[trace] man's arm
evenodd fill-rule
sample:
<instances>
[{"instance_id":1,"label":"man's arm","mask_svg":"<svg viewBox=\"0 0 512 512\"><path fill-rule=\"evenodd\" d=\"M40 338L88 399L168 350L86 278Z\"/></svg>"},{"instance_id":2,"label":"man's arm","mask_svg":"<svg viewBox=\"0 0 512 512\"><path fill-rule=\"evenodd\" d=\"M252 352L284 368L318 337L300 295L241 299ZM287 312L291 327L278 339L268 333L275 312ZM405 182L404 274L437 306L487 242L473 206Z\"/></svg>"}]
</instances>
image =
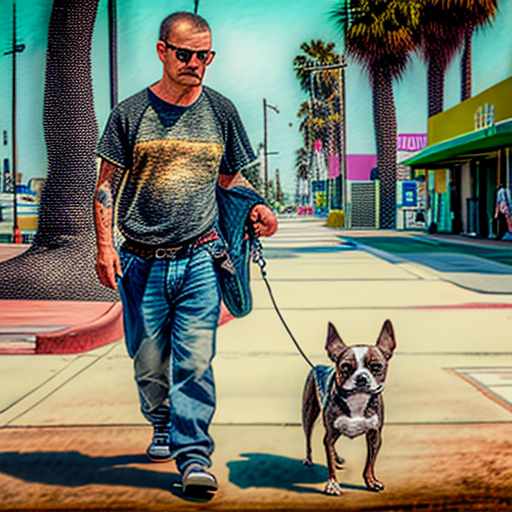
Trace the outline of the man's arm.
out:
<instances>
[{"instance_id":1,"label":"man's arm","mask_svg":"<svg viewBox=\"0 0 512 512\"><path fill-rule=\"evenodd\" d=\"M238 172L233 175L223 174L219 174L218 181L219 185L227 189L239 186L245 187L257 192L247 179L240 173L242 172Z\"/></svg>"},{"instance_id":2,"label":"man's arm","mask_svg":"<svg viewBox=\"0 0 512 512\"><path fill-rule=\"evenodd\" d=\"M114 247L113 238L113 228L114 206L118 190L122 179L124 170L102 159L102 161L94 199L94 214L96 230L97 244L97 272L101 283L110 288L117 290L117 286L116 275L122 276L120 260L117 252Z\"/></svg>"},{"instance_id":3,"label":"man's arm","mask_svg":"<svg viewBox=\"0 0 512 512\"><path fill-rule=\"evenodd\" d=\"M278 225L277 217L271 209L265 205L261 204L258 204L251 209L250 219L253 223L254 232L258 237L261 236L267 237L271 236L277 231ZM242 174L239 172L233 175L220 174L218 179L219 185L225 188L232 188L236 186L241 186L255 191L254 188Z\"/></svg>"}]
</instances>

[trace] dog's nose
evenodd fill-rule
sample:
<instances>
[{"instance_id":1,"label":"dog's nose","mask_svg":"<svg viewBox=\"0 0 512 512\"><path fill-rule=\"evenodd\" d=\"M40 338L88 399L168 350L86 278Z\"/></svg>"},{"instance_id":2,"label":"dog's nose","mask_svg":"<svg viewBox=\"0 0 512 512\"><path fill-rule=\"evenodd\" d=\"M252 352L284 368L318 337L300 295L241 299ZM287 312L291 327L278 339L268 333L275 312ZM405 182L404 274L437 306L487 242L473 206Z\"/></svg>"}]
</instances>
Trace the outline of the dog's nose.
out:
<instances>
[{"instance_id":1,"label":"dog's nose","mask_svg":"<svg viewBox=\"0 0 512 512\"><path fill-rule=\"evenodd\" d=\"M365 374L361 374L357 376L356 381L356 386L359 387L363 387L367 386L369 381L367 376Z\"/></svg>"}]
</instances>

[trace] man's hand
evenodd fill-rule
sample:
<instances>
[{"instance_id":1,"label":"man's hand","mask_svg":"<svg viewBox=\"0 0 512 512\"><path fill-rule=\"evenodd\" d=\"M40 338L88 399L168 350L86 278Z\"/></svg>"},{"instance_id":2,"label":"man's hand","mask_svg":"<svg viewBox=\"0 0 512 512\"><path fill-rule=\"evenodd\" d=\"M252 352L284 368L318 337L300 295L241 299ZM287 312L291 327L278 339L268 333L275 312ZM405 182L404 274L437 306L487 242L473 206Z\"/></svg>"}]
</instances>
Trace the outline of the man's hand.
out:
<instances>
[{"instance_id":1,"label":"man's hand","mask_svg":"<svg viewBox=\"0 0 512 512\"><path fill-rule=\"evenodd\" d=\"M254 233L258 237L262 236L267 237L272 236L277 231L278 225L277 217L272 210L265 205L259 204L254 206L250 214L250 220L252 221Z\"/></svg>"},{"instance_id":2,"label":"man's hand","mask_svg":"<svg viewBox=\"0 0 512 512\"><path fill-rule=\"evenodd\" d=\"M118 291L116 276L122 277L122 273L119 255L113 247L107 246L98 246L97 263L97 272L100 282L105 286Z\"/></svg>"}]
</instances>

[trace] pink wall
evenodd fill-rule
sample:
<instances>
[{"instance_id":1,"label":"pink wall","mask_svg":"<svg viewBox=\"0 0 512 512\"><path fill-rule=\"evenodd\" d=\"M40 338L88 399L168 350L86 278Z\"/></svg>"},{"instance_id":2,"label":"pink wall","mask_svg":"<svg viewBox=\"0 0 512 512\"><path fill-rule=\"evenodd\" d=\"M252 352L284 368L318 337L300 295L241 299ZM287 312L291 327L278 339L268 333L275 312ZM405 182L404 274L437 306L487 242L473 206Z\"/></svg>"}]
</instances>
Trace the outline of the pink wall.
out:
<instances>
[{"instance_id":1,"label":"pink wall","mask_svg":"<svg viewBox=\"0 0 512 512\"><path fill-rule=\"evenodd\" d=\"M371 169L377 165L377 155L367 155L349 154L346 161L347 175L347 180L369 180L370 174Z\"/></svg>"}]
</instances>

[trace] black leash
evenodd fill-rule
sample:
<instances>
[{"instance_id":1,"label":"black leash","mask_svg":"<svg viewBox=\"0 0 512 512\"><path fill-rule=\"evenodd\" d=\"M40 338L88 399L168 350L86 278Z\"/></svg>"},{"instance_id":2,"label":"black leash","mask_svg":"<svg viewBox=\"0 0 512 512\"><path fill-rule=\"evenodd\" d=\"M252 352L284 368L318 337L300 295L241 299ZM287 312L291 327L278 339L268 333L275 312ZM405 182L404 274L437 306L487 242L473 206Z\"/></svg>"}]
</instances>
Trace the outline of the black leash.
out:
<instances>
[{"instance_id":1,"label":"black leash","mask_svg":"<svg viewBox=\"0 0 512 512\"><path fill-rule=\"evenodd\" d=\"M266 263L263 255L263 251L261 243L257 238L253 238L251 252L253 262L259 265L262 278L266 286L275 310L282 323L296 347L299 352L310 367L314 368L313 364L303 351L290 330L286 322L280 312L275 300L269 283L266 277L267 274L265 269Z\"/></svg>"}]
</instances>

